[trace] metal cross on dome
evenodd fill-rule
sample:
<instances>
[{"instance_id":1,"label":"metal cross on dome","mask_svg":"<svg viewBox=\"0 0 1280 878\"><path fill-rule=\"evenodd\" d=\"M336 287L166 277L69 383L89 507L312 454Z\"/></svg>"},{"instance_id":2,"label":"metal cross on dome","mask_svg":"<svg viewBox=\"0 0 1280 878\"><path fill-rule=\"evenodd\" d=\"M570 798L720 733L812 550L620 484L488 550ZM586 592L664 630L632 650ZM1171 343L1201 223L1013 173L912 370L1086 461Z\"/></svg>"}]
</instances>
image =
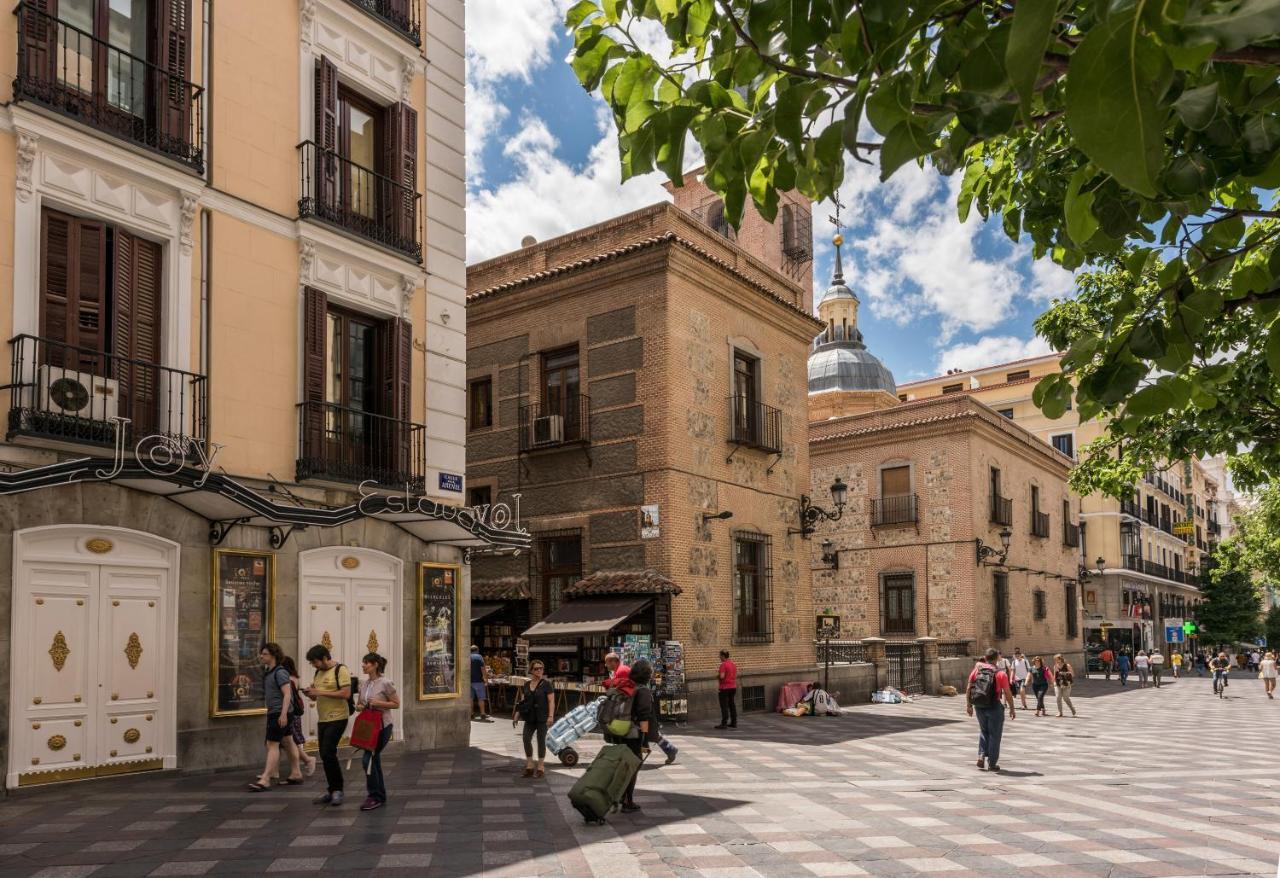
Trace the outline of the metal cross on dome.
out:
<instances>
[{"instance_id":1,"label":"metal cross on dome","mask_svg":"<svg viewBox=\"0 0 1280 878\"><path fill-rule=\"evenodd\" d=\"M836 228L836 233L833 237L833 243L835 247L835 263L832 281L833 284L843 283L843 273L841 247L843 243L843 224L840 215L843 206L837 193L832 194L831 199L835 206L836 212L834 216L829 216L829 222Z\"/></svg>"},{"instance_id":2,"label":"metal cross on dome","mask_svg":"<svg viewBox=\"0 0 1280 878\"><path fill-rule=\"evenodd\" d=\"M834 216L829 216L828 220L836 229L837 236L843 237L844 224L841 219L840 214L843 206L838 193L833 193L831 199L835 206L836 212Z\"/></svg>"}]
</instances>

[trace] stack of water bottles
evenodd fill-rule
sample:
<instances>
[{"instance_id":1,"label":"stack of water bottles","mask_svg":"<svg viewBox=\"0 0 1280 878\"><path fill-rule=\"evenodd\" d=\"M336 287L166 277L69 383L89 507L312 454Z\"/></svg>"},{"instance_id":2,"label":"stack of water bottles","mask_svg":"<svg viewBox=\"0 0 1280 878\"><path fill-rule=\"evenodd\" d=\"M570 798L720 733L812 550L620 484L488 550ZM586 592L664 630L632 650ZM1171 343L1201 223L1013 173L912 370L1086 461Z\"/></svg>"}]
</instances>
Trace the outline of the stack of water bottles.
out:
<instances>
[{"instance_id":1,"label":"stack of water bottles","mask_svg":"<svg viewBox=\"0 0 1280 878\"><path fill-rule=\"evenodd\" d=\"M570 711L550 728L547 735L547 747L565 766L574 766L578 761L579 755L572 745L585 735L595 730L597 726L597 717L600 706L606 699L602 696L593 701L579 706Z\"/></svg>"}]
</instances>

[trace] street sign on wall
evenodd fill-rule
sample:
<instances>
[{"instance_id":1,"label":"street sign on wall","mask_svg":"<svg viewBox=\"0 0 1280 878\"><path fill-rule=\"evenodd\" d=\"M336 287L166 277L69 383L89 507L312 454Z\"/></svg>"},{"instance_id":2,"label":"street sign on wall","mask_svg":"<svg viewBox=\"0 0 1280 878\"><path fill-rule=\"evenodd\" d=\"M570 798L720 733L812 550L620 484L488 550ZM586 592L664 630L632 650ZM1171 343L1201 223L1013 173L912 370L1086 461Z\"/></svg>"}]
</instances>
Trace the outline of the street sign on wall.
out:
<instances>
[{"instance_id":1,"label":"street sign on wall","mask_svg":"<svg viewBox=\"0 0 1280 878\"><path fill-rule=\"evenodd\" d=\"M1165 631L1165 638L1167 643L1175 643L1180 644L1184 642L1185 638L1182 627L1172 626L1166 626Z\"/></svg>"}]
</instances>

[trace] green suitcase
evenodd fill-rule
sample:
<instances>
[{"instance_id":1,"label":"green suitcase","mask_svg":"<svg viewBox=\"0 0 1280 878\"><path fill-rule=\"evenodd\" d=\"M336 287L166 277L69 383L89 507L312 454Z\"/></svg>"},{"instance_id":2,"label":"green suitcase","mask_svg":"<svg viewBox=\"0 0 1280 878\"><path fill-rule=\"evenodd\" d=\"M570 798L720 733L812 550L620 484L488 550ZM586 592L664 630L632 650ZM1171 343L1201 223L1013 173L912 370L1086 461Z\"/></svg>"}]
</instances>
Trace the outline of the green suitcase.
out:
<instances>
[{"instance_id":1,"label":"green suitcase","mask_svg":"<svg viewBox=\"0 0 1280 878\"><path fill-rule=\"evenodd\" d=\"M602 823L613 806L620 802L627 787L640 768L641 760L627 746L619 744L609 744L602 749L570 791L568 795L571 803L583 816L587 823Z\"/></svg>"}]
</instances>

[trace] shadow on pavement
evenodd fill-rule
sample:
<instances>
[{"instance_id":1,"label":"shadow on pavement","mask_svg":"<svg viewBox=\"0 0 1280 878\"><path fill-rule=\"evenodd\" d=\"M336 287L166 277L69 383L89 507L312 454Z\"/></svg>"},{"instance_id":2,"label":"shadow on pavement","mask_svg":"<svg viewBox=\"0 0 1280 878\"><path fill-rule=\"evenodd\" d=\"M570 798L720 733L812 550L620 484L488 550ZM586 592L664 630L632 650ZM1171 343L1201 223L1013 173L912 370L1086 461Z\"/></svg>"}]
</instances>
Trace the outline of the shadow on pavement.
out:
<instances>
[{"instance_id":1,"label":"shadow on pavement","mask_svg":"<svg viewBox=\"0 0 1280 878\"><path fill-rule=\"evenodd\" d=\"M1126 686L1122 686L1115 675L1109 682L1100 676L1092 677L1086 680L1078 680L1072 690L1072 698L1093 698L1124 694L1132 692L1145 691L1139 688L1136 676L1131 675ZM1175 680L1166 675L1162 683L1161 689L1192 685L1193 687L1197 681L1195 677L1185 677ZM1208 677L1199 680L1207 689L1212 685ZM1052 702L1054 692L1051 688L1046 698L1046 703ZM1149 684L1147 690L1156 688Z\"/></svg>"},{"instance_id":2,"label":"shadow on pavement","mask_svg":"<svg viewBox=\"0 0 1280 878\"><path fill-rule=\"evenodd\" d=\"M956 700L957 714L954 719L940 719L909 715L910 705L880 705L865 710L849 711L839 717L788 717L780 714L752 712L740 715L737 729L716 730L712 720L677 726L663 726L663 733L679 745L679 737L700 737L764 741L774 744L806 746L823 746L850 741L885 736L947 725L966 720L962 701Z\"/></svg>"}]
</instances>

